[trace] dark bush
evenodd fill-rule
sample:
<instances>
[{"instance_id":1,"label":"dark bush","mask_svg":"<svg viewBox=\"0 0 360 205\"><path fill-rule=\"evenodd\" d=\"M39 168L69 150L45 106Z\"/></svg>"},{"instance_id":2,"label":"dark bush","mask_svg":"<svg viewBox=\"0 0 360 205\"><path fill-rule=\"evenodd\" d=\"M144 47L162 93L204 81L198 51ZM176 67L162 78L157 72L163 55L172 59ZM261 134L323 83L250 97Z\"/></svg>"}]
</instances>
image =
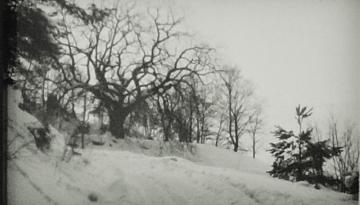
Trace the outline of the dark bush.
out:
<instances>
[{"instance_id":1,"label":"dark bush","mask_svg":"<svg viewBox=\"0 0 360 205\"><path fill-rule=\"evenodd\" d=\"M85 134L88 134L90 130L90 125L86 123L82 123L77 127L77 130L78 128L77 133Z\"/></svg>"},{"instance_id":2,"label":"dark bush","mask_svg":"<svg viewBox=\"0 0 360 205\"><path fill-rule=\"evenodd\" d=\"M47 126L46 127L42 127L38 128L28 127L28 129L30 132L34 137L37 148L44 152L45 151L51 148L50 147L51 138L49 134L49 130Z\"/></svg>"},{"instance_id":3,"label":"dark bush","mask_svg":"<svg viewBox=\"0 0 360 205\"><path fill-rule=\"evenodd\" d=\"M88 199L93 202L99 201L98 200L98 198L96 194L95 193L91 193L88 195Z\"/></svg>"},{"instance_id":4,"label":"dark bush","mask_svg":"<svg viewBox=\"0 0 360 205\"><path fill-rule=\"evenodd\" d=\"M347 189L347 192L353 195L353 199L355 200L359 200L359 171L355 171L357 172L350 173L352 174L346 177L345 176L345 181L344 183Z\"/></svg>"},{"instance_id":5,"label":"dark bush","mask_svg":"<svg viewBox=\"0 0 360 205\"><path fill-rule=\"evenodd\" d=\"M105 142L98 141L92 140L92 144L94 145L101 146L105 144Z\"/></svg>"},{"instance_id":6,"label":"dark bush","mask_svg":"<svg viewBox=\"0 0 360 205\"><path fill-rule=\"evenodd\" d=\"M108 130L108 126L103 124L102 124L100 128L101 135L102 134L103 134Z\"/></svg>"}]
</instances>

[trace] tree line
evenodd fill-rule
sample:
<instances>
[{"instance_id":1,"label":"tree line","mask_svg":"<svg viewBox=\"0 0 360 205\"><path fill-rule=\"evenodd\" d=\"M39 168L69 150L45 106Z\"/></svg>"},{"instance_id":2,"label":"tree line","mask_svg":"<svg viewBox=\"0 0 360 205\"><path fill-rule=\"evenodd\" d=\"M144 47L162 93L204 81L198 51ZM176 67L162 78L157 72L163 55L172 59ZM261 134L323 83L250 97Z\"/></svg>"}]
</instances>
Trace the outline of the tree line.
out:
<instances>
[{"instance_id":1,"label":"tree line","mask_svg":"<svg viewBox=\"0 0 360 205\"><path fill-rule=\"evenodd\" d=\"M52 109L50 105L56 105L61 112L65 112L81 121L83 127L87 122L90 113L101 119L103 131L108 130L116 138L123 138L130 135L133 126L138 125L144 128L149 136L155 130L159 130L164 141L173 140L202 143L211 139L216 146L231 145L233 150L247 149L239 145L242 137L247 134L253 138L251 148L255 157L258 132L263 124L262 119L261 105L255 96L252 84L242 74L239 68L219 63L215 49L202 42L196 42L182 27L182 19L169 12L149 8L144 12L134 3L125 3L106 8L100 8L94 3L85 8L65 0L46 1L15 1L13 7L18 13L19 28L16 36L17 44L13 50L13 60L9 68L10 75L17 83L23 94L24 102L47 113Z\"/></svg>"}]
</instances>

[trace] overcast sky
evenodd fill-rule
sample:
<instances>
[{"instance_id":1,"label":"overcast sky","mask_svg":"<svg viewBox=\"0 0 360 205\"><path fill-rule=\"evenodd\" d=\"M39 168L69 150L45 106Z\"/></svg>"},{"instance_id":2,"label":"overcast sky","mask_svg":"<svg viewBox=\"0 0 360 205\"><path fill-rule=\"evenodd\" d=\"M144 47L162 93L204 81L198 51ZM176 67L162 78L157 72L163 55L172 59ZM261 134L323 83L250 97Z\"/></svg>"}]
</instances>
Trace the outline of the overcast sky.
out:
<instances>
[{"instance_id":1,"label":"overcast sky","mask_svg":"<svg viewBox=\"0 0 360 205\"><path fill-rule=\"evenodd\" d=\"M268 128L276 124L287 126L295 126L294 115L296 104L314 106L314 114L313 118L323 123L332 112L343 121L347 120L358 121L360 113L360 94L359 90L360 64L360 1L334 0L269 1L239 0L161 0L161 5L168 5L184 13L186 26L202 40L217 48L227 63L236 65L243 70L244 75L252 80L256 84L258 94L266 99L265 108L267 118Z\"/></svg>"}]
</instances>

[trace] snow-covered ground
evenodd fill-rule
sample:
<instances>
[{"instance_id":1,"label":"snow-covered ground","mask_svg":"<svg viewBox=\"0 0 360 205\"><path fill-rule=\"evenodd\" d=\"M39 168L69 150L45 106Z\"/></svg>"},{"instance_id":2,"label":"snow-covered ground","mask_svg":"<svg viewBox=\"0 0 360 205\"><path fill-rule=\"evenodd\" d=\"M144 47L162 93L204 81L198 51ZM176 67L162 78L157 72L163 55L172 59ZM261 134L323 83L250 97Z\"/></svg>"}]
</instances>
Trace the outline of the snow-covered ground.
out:
<instances>
[{"instance_id":1,"label":"snow-covered ground","mask_svg":"<svg viewBox=\"0 0 360 205\"><path fill-rule=\"evenodd\" d=\"M177 143L164 143L148 140L119 140L110 146L107 142L104 146L94 147L90 146L82 152L82 156L74 156L69 162L61 161L64 146L65 136L51 128L54 139L50 153L45 154L37 150L33 144L19 151L16 158L9 161L8 174L8 197L9 204L39 205L44 204L122 204L157 205L188 204L201 205L222 204L226 205L237 204L241 205L254 204L288 204L335 205L356 204L349 195L332 191L325 189L317 190L312 187L307 187L300 183L294 183L269 177L265 172L270 168L265 164L252 158L208 145L195 145L187 146ZM18 136L18 147L32 139L25 127L30 126L39 126L39 122L29 114L17 108L15 101L19 99L14 94L12 108L10 108L9 139ZM96 201L89 201L89 195L95 196Z\"/></svg>"}]
</instances>

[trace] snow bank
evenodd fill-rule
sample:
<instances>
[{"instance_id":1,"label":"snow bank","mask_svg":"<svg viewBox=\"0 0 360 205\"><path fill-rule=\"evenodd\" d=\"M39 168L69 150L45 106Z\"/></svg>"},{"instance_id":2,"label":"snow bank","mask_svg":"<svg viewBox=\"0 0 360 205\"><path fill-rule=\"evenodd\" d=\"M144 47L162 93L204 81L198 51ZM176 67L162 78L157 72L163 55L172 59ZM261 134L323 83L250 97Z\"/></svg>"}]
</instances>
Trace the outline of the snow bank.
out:
<instances>
[{"instance_id":1,"label":"snow bank","mask_svg":"<svg viewBox=\"0 0 360 205\"><path fill-rule=\"evenodd\" d=\"M20 91L15 89L9 88L8 97L8 138L9 154L13 154L15 153L18 155L25 152L20 152L20 150L25 150L33 152L38 152L35 143L34 137L27 128L40 128L44 125L36 118L32 115L25 111L19 108L19 104L22 103L22 99ZM60 134L56 129L49 125L49 129L52 140L50 145L51 151L59 153L64 149L65 143L64 135Z\"/></svg>"},{"instance_id":2,"label":"snow bank","mask_svg":"<svg viewBox=\"0 0 360 205\"><path fill-rule=\"evenodd\" d=\"M274 204L278 205L285 204L337 205L354 204L347 195L339 193L304 187L300 185L262 175L250 173L228 168L204 166L178 157L155 157L124 151L102 150L85 150L82 157L78 157L67 163L46 159L42 157L23 159L18 159L11 164L12 178L18 178L20 170L26 171L27 177L21 176L24 180L13 181L12 187L18 187L10 194L17 197L13 204L20 204L15 201L29 201L25 204L49 204L49 197L54 204L89 204L88 195L93 194L98 197L97 204L146 204L150 205L173 204L192 204L196 205L207 204ZM42 194L26 195L33 192L35 188L31 189L30 182L34 182Z\"/></svg>"},{"instance_id":3,"label":"snow bank","mask_svg":"<svg viewBox=\"0 0 360 205\"><path fill-rule=\"evenodd\" d=\"M182 143L177 141L172 141L164 142L161 140L152 140L132 138L116 139L108 132L102 135L91 135L85 136L92 141L96 141L104 144L101 146L91 145L90 143L89 149L99 149L118 150L129 151L150 156L162 157L163 156L175 156L184 158L192 161L196 161L200 160L196 157L197 147L193 144Z\"/></svg>"},{"instance_id":4,"label":"snow bank","mask_svg":"<svg viewBox=\"0 0 360 205\"><path fill-rule=\"evenodd\" d=\"M306 204L313 205L335 205L356 204L349 195L326 190L317 190L298 184L272 178L263 173L269 168L262 163L249 157L232 152L205 145L195 146L172 142L165 143L151 140L145 140L139 141L132 139L112 141L110 137L104 139L106 145L98 147L94 146L84 150L81 156L75 156L68 163L60 160L60 152L63 148L65 136L50 127L50 131L53 136L52 153L44 154L36 150L34 143L19 151L18 157L9 161L8 174L8 195L9 204L16 205L30 204L39 205L46 204L83 205L92 203L96 204L149 205L182 205L186 204L203 205L219 204L264 205ZM9 98L14 103L9 103L9 138L18 142L31 141L32 137L26 126L43 126L36 118L18 108L17 104L21 101L19 93L14 91ZM97 201L89 202L89 195L96 196Z\"/></svg>"},{"instance_id":5,"label":"snow bank","mask_svg":"<svg viewBox=\"0 0 360 205\"><path fill-rule=\"evenodd\" d=\"M197 147L197 155L200 160L201 164L213 166L217 167L221 167L235 169L240 171L261 174L263 174L271 168L259 160L258 160L242 154L240 153L235 153L230 150L220 149L213 146L208 145L204 144L198 144Z\"/></svg>"}]
</instances>

